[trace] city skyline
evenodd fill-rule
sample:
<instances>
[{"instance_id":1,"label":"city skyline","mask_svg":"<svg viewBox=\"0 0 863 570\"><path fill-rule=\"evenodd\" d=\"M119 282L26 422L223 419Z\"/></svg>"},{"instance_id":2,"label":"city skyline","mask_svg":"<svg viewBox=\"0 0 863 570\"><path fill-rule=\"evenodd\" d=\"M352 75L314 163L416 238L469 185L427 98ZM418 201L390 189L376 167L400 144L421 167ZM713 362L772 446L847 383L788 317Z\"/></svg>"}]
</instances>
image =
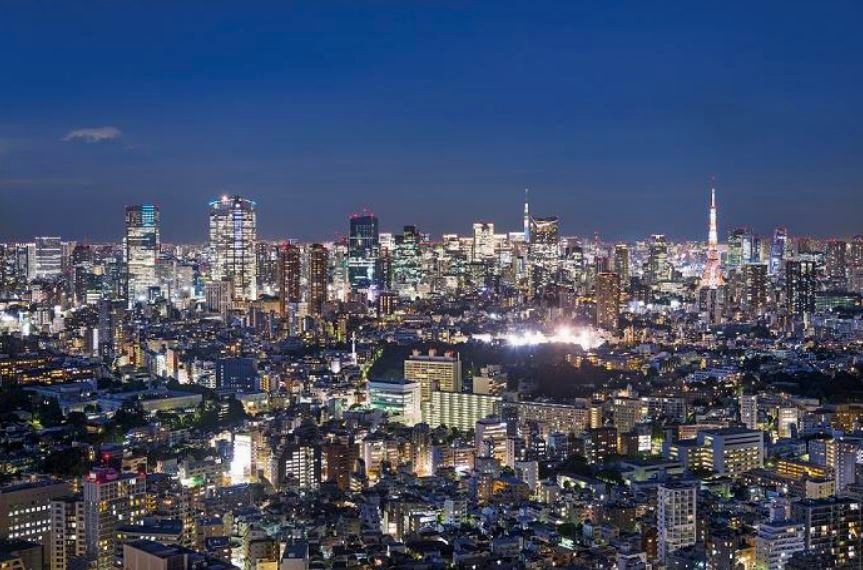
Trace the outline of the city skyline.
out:
<instances>
[{"instance_id":1,"label":"city skyline","mask_svg":"<svg viewBox=\"0 0 863 570\"><path fill-rule=\"evenodd\" d=\"M540 10L505 1L494 5L293 5L263 9L257 16L239 16L225 4L183 5L167 20L157 12L117 6L93 14L61 5L45 18L27 4L9 8L0 27L0 50L19 55L4 66L10 86L0 97L0 241L55 234L96 241L116 239L124 230L117 214L128 204L153 203L162 208L165 241L194 243L206 235L206 219L198 215L200 205L226 192L254 197L260 204L260 237L326 241L345 234L343 218L366 206L376 211L387 230L411 223L435 235L460 230L481 219L517 229L521 189L531 187L535 216L558 215L563 235L603 235L627 241L661 231L677 239L702 239L703 190L716 175L725 227L749 226L764 234L785 225L796 235L847 236L859 233L861 129L859 61L863 46L853 27L859 9L854 3L832 3L817 9L768 3L676 10L631 3L622 8L549 2Z\"/></svg>"},{"instance_id":2,"label":"city skyline","mask_svg":"<svg viewBox=\"0 0 863 570\"><path fill-rule=\"evenodd\" d=\"M598 237L604 243L623 243L646 242L654 235L662 235L674 242L709 243L715 239L717 244L727 243L734 232L741 230L751 231L752 235L768 238L777 230L788 231L788 226L782 225L771 228L758 228L747 225L730 224L714 227L714 219L708 231L699 236L679 236L659 231L639 236L622 238L602 234L600 230L577 232L559 231L560 239L575 238L592 239ZM302 238L294 235L262 236L257 232L257 241L266 242L334 243L342 241L350 241L351 236L350 227L355 219L370 216L379 224L380 219L374 211L364 207L344 217L341 229L335 230L332 235L323 238L319 237ZM393 235L408 226L416 227L422 233L430 236L431 241L435 242L447 235L470 236L472 226L478 224L490 224L505 233L529 235L527 229L508 227L490 218L477 218L466 227L447 229L440 232L434 232L407 222L381 225L380 233ZM25 243L46 235L56 236L68 241L97 244L122 241L124 232L122 218L120 235L101 239L81 238L59 232L45 232L6 241ZM849 239L861 236L863 232L831 233L818 235L797 233L794 237L819 240L840 239ZM208 230L205 226L199 238L184 241L168 239L162 241L167 244L199 244L209 242ZM527 202L523 202L522 222L524 228L528 227L528 221L541 221L548 216L535 216L527 211ZM254 198L240 194L224 194L207 202L210 206L226 199L237 197L255 202ZM713 213L718 205L715 188L709 188L708 210ZM155 208L160 214L163 209L160 204L145 203L124 205L123 211L144 206ZM559 226L566 226L559 215L549 217ZM4 241L0 233L0 244Z\"/></svg>"}]
</instances>

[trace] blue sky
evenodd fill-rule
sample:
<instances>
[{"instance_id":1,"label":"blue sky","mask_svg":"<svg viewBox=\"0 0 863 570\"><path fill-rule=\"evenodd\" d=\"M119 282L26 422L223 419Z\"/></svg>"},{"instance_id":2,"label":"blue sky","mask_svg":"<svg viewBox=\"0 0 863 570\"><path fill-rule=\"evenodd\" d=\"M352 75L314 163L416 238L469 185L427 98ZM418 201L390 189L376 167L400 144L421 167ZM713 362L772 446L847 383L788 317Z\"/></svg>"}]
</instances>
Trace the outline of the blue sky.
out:
<instances>
[{"instance_id":1,"label":"blue sky","mask_svg":"<svg viewBox=\"0 0 863 570\"><path fill-rule=\"evenodd\" d=\"M382 230L413 223L430 232L467 231L472 220L490 220L505 228L519 228L522 189L529 186L536 215L560 215L564 232L633 240L657 231L683 238L703 238L710 178L716 176L722 233L733 225L750 225L765 233L782 223L794 234L845 235L863 232L863 97L863 38L857 30L863 11L860 2L580 2L315 1L311 2L5 2L0 27L0 239L29 239L36 234L59 233L72 239L118 239L124 204L152 201L161 207L165 241L204 241L207 200L228 191L247 195L259 203L259 234L266 238L330 239L347 232L347 215L366 206L380 215Z\"/></svg>"}]
</instances>

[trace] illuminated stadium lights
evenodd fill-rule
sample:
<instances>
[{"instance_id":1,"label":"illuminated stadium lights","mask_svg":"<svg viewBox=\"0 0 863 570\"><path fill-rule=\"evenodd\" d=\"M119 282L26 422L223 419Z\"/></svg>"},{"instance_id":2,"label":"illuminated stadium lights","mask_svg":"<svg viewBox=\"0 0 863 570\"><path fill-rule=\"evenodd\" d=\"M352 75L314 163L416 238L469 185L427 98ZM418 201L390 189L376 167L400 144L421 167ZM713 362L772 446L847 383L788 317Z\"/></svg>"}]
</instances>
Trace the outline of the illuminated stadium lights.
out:
<instances>
[{"instance_id":1,"label":"illuminated stadium lights","mask_svg":"<svg viewBox=\"0 0 863 570\"><path fill-rule=\"evenodd\" d=\"M572 344L577 345L586 350L596 348L604 343L604 339L592 329L585 328L581 328L573 330L567 327L561 327L549 336L545 333L536 331L525 331L518 333L511 333L504 336L504 340L511 346L531 346L543 344Z\"/></svg>"}]
</instances>

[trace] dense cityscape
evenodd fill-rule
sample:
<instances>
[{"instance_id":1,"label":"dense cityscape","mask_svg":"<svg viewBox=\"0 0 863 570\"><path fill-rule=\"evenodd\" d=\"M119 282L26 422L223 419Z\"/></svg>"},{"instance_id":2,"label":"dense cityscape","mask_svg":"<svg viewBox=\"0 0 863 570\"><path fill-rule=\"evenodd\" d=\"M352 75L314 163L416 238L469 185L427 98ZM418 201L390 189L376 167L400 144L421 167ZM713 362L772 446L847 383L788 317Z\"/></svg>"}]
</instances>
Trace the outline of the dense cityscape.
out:
<instances>
[{"instance_id":1,"label":"dense cityscape","mask_svg":"<svg viewBox=\"0 0 863 570\"><path fill-rule=\"evenodd\" d=\"M85 243L50 235L0 246L0 564L4 570L150 570L360 568L703 568L728 570L860 567L863 554L863 235L812 240L777 227L771 236L721 224L721 192L703 190L705 241L675 242L660 234L632 243L561 235L558 216L536 216L524 191L523 227L505 229L483 220L463 234L430 235L412 224L386 232L373 212L361 211L345 221L346 237L329 243L258 240L256 213L267 205L239 195L220 196L194 213L210 223L201 244L173 244L162 240L159 206L144 204L125 207L125 234L112 243Z\"/></svg>"}]
</instances>

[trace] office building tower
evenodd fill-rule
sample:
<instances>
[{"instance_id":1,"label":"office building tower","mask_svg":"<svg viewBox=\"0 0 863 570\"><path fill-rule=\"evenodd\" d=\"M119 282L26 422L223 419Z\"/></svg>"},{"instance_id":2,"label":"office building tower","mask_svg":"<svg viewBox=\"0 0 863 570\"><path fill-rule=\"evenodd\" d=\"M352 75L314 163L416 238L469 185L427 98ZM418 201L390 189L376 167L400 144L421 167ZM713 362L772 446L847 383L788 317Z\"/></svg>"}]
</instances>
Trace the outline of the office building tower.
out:
<instances>
[{"instance_id":1,"label":"office building tower","mask_svg":"<svg viewBox=\"0 0 863 570\"><path fill-rule=\"evenodd\" d=\"M220 281L225 280L231 282L232 301L240 303L256 300L257 295L257 277L255 247L256 239L256 203L240 196L225 196L209 203L209 244L212 256L211 281Z\"/></svg>"},{"instance_id":2,"label":"office building tower","mask_svg":"<svg viewBox=\"0 0 863 570\"><path fill-rule=\"evenodd\" d=\"M55 480L43 480L39 481L15 484L0 488L0 538L15 541L23 540L47 545L47 539L50 535L51 527L51 501L58 497L67 495L71 492L68 483ZM45 555L49 554L46 548Z\"/></svg>"},{"instance_id":3,"label":"office building tower","mask_svg":"<svg viewBox=\"0 0 863 570\"><path fill-rule=\"evenodd\" d=\"M322 244L314 243L309 248L309 258L308 301L310 314L318 316L323 313L323 307L328 299L328 270L329 252Z\"/></svg>"},{"instance_id":4,"label":"office building tower","mask_svg":"<svg viewBox=\"0 0 863 570\"><path fill-rule=\"evenodd\" d=\"M485 261L492 260L496 257L495 244L495 232L493 223L478 222L473 224L473 234L472 255L473 261Z\"/></svg>"},{"instance_id":5,"label":"office building tower","mask_svg":"<svg viewBox=\"0 0 863 570\"><path fill-rule=\"evenodd\" d=\"M59 277L62 273L63 261L63 245L60 237L36 237L34 240L33 257L33 277L48 279Z\"/></svg>"},{"instance_id":6,"label":"office building tower","mask_svg":"<svg viewBox=\"0 0 863 570\"><path fill-rule=\"evenodd\" d=\"M831 240L827 242L825 254L825 272L830 286L835 289L840 290L845 290L847 283L847 242L839 240Z\"/></svg>"},{"instance_id":7,"label":"office building tower","mask_svg":"<svg viewBox=\"0 0 863 570\"><path fill-rule=\"evenodd\" d=\"M48 548L48 565L50 570L66 570L74 560L84 560L87 552L85 532L85 519L83 498L79 495L58 497L51 501L51 539Z\"/></svg>"},{"instance_id":8,"label":"office building tower","mask_svg":"<svg viewBox=\"0 0 863 570\"><path fill-rule=\"evenodd\" d=\"M648 282L652 285L657 285L663 282L671 280L672 274L672 267L668 260L668 243L666 237L661 234L656 234L651 236L648 252L647 271L647 276Z\"/></svg>"},{"instance_id":9,"label":"office building tower","mask_svg":"<svg viewBox=\"0 0 863 570\"><path fill-rule=\"evenodd\" d=\"M658 489L657 505L658 547L658 556L660 561L665 562L670 554L682 548L695 544L696 537L697 492L695 484L685 483L662 483Z\"/></svg>"},{"instance_id":10,"label":"office building tower","mask_svg":"<svg viewBox=\"0 0 863 570\"><path fill-rule=\"evenodd\" d=\"M702 288L716 289L724 284L724 280L721 269L718 247L717 210L715 196L715 189L711 189L711 200L709 214L709 223L707 257L704 266L702 275L701 284Z\"/></svg>"},{"instance_id":11,"label":"office building tower","mask_svg":"<svg viewBox=\"0 0 863 570\"><path fill-rule=\"evenodd\" d=\"M846 246L848 246L846 259L848 267L863 267L863 235L855 235Z\"/></svg>"},{"instance_id":12,"label":"office building tower","mask_svg":"<svg viewBox=\"0 0 863 570\"><path fill-rule=\"evenodd\" d=\"M766 311L768 299L767 295L768 289L768 268L766 264L750 264L743 267L743 277L744 291L741 305L750 317L756 317L761 315Z\"/></svg>"},{"instance_id":13,"label":"office building tower","mask_svg":"<svg viewBox=\"0 0 863 570\"><path fill-rule=\"evenodd\" d=\"M530 242L528 253L530 288L532 296L539 295L542 291L558 282L558 271L560 267L560 242L559 219L554 217L531 218L530 231Z\"/></svg>"},{"instance_id":14,"label":"office building tower","mask_svg":"<svg viewBox=\"0 0 863 570\"><path fill-rule=\"evenodd\" d=\"M728 247L726 255L725 264L728 269L733 271L742 267L756 260L758 256L756 240L750 228L735 228L729 232L728 239Z\"/></svg>"},{"instance_id":15,"label":"office building tower","mask_svg":"<svg viewBox=\"0 0 863 570\"><path fill-rule=\"evenodd\" d=\"M438 355L436 350L431 349L427 355L423 355L416 351L404 361L404 378L410 381L419 383L421 387L421 402L430 401L432 392L437 390L449 392L462 392L462 368L460 359L457 353L448 352L442 355Z\"/></svg>"},{"instance_id":16,"label":"office building tower","mask_svg":"<svg viewBox=\"0 0 863 570\"><path fill-rule=\"evenodd\" d=\"M367 288L377 283L375 274L376 266L376 261L380 253L380 241L378 219L374 214L364 213L351 216L350 221L350 230L348 248L348 276L350 284L353 289Z\"/></svg>"},{"instance_id":17,"label":"office building tower","mask_svg":"<svg viewBox=\"0 0 863 570\"><path fill-rule=\"evenodd\" d=\"M264 291L269 294L279 287L279 255L280 249L278 245L272 243L261 241L257 241L255 247L257 286L258 290Z\"/></svg>"},{"instance_id":18,"label":"office building tower","mask_svg":"<svg viewBox=\"0 0 863 570\"><path fill-rule=\"evenodd\" d=\"M117 544L117 527L124 525L138 523L145 515L146 478L142 475L127 473L120 473L110 468L101 468L93 471L83 479L83 491L85 526L85 533L88 557L96 570L108 570L113 568Z\"/></svg>"},{"instance_id":19,"label":"office building tower","mask_svg":"<svg viewBox=\"0 0 863 570\"><path fill-rule=\"evenodd\" d=\"M150 289L159 285L157 274L157 267L160 251L160 211L155 205L145 205L126 206L125 215L125 221L124 258L126 270L125 286L126 285L125 297L130 307L138 302L146 302L149 296Z\"/></svg>"},{"instance_id":20,"label":"office building tower","mask_svg":"<svg viewBox=\"0 0 863 570\"><path fill-rule=\"evenodd\" d=\"M281 302L281 312L282 316L286 316L290 313L289 309L292 305L296 305L302 301L301 287L301 259L300 250L297 246L290 244L283 244L279 249L279 275Z\"/></svg>"},{"instance_id":21,"label":"office building tower","mask_svg":"<svg viewBox=\"0 0 863 570\"><path fill-rule=\"evenodd\" d=\"M780 227L775 229L771 246L769 266L769 275L774 276L779 275L784 268L784 262L787 251L788 243L788 237L787 228Z\"/></svg>"},{"instance_id":22,"label":"office building tower","mask_svg":"<svg viewBox=\"0 0 863 570\"><path fill-rule=\"evenodd\" d=\"M757 428L758 417L757 396L753 394L741 394L738 398L738 402L740 418L740 422L748 429L753 430Z\"/></svg>"},{"instance_id":23,"label":"office building tower","mask_svg":"<svg viewBox=\"0 0 863 570\"><path fill-rule=\"evenodd\" d=\"M420 246L422 238L416 226L409 225L403 227L403 233L395 236L392 257L392 287L410 299L416 295L416 288L422 277Z\"/></svg>"},{"instance_id":24,"label":"office building tower","mask_svg":"<svg viewBox=\"0 0 863 570\"><path fill-rule=\"evenodd\" d=\"M624 244L616 244L614 251L614 272L619 276L621 287L624 290L628 289L630 278L629 260L630 254L628 246Z\"/></svg>"},{"instance_id":25,"label":"office building tower","mask_svg":"<svg viewBox=\"0 0 863 570\"><path fill-rule=\"evenodd\" d=\"M620 286L619 277L616 273L604 272L597 275L596 288L596 323L599 328L609 331L616 331L618 327L620 308Z\"/></svg>"},{"instance_id":26,"label":"office building tower","mask_svg":"<svg viewBox=\"0 0 863 570\"><path fill-rule=\"evenodd\" d=\"M525 243L530 243L531 239L531 232L529 208L528 193L528 189L524 189L524 194L523 221L523 238Z\"/></svg>"},{"instance_id":27,"label":"office building tower","mask_svg":"<svg viewBox=\"0 0 863 570\"><path fill-rule=\"evenodd\" d=\"M785 265L785 294L786 308L789 313L796 316L801 316L814 312L815 308L816 276L814 262L807 260L786 260Z\"/></svg>"}]
</instances>

